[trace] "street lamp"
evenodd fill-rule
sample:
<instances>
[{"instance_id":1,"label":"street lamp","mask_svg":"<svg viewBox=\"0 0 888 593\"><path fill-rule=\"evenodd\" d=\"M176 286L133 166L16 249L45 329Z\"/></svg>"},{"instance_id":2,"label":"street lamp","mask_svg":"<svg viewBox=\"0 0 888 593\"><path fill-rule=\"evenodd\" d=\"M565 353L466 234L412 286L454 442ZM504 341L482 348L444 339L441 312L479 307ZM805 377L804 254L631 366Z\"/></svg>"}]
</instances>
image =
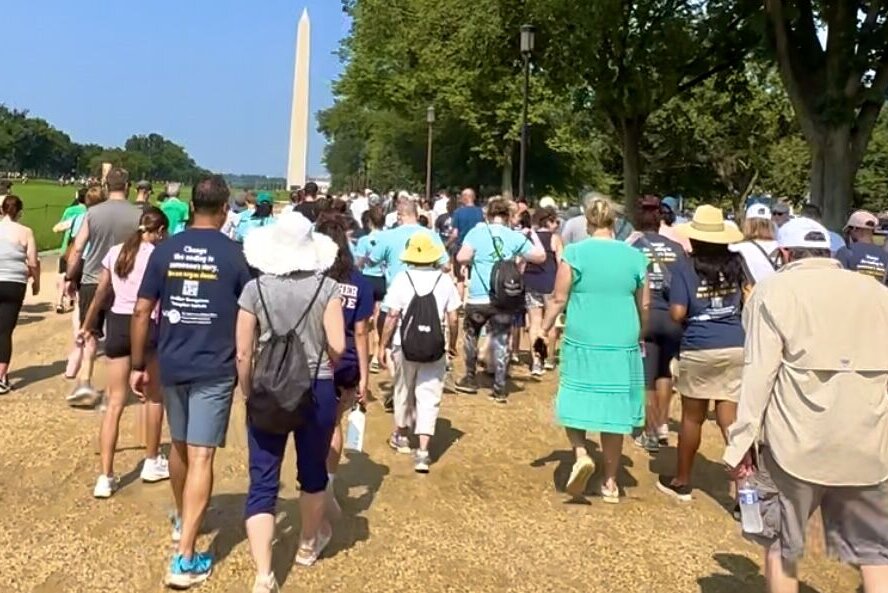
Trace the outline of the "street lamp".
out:
<instances>
[{"instance_id":1,"label":"street lamp","mask_svg":"<svg viewBox=\"0 0 888 593\"><path fill-rule=\"evenodd\" d=\"M528 115L529 93L530 67L530 60L534 49L535 33L535 27L531 25L525 24L520 28L520 49L524 62L523 114L522 121L520 154L519 173L519 188L518 197L525 198L526 158L528 139Z\"/></svg>"},{"instance_id":2,"label":"street lamp","mask_svg":"<svg viewBox=\"0 0 888 593\"><path fill-rule=\"evenodd\" d=\"M431 201L432 169L433 130L433 128L436 118L435 107L431 104L427 109L426 119L428 126L427 162L426 181L426 197L427 203Z\"/></svg>"}]
</instances>

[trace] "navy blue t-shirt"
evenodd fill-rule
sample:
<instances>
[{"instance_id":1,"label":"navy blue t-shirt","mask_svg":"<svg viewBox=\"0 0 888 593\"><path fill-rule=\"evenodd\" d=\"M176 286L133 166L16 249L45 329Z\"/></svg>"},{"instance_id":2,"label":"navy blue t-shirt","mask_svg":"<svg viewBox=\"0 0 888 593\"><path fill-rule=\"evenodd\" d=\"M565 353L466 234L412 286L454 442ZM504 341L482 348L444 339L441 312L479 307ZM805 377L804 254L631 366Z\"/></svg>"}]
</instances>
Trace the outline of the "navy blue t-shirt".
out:
<instances>
[{"instance_id":1,"label":"navy blue t-shirt","mask_svg":"<svg viewBox=\"0 0 888 593\"><path fill-rule=\"evenodd\" d=\"M159 302L161 312L158 333L158 357L163 385L171 385L236 376L235 355L235 327L238 310L238 298L251 276L240 246L217 230L190 228L159 243L150 256L138 295Z\"/></svg>"},{"instance_id":2,"label":"navy blue t-shirt","mask_svg":"<svg viewBox=\"0 0 888 593\"><path fill-rule=\"evenodd\" d=\"M348 282L339 283L339 287L345 323L346 349L338 366L340 368L358 365L357 352L355 338L355 326L357 322L366 320L373 316L375 302L373 288L360 272L353 270Z\"/></svg>"},{"instance_id":3,"label":"navy blue t-shirt","mask_svg":"<svg viewBox=\"0 0 888 593\"><path fill-rule=\"evenodd\" d=\"M881 282L885 283L888 272L888 254L881 248L873 244L857 242L840 249L835 256L845 269L871 276Z\"/></svg>"},{"instance_id":4,"label":"navy blue t-shirt","mask_svg":"<svg viewBox=\"0 0 888 593\"><path fill-rule=\"evenodd\" d=\"M670 275L670 282L676 266L687 260L683 247L678 243L658 233L652 232L646 232L633 242L632 246L643 252L649 261L648 272L648 278L652 309L668 311L669 305L669 295L664 286L666 276Z\"/></svg>"},{"instance_id":5,"label":"navy blue t-shirt","mask_svg":"<svg viewBox=\"0 0 888 593\"><path fill-rule=\"evenodd\" d=\"M686 259L673 267L670 291L670 305L683 305L688 309L680 350L703 350L738 347L743 347L745 336L741 321L742 309L742 292L740 286L713 288L699 278L694 268L692 259Z\"/></svg>"},{"instance_id":6,"label":"navy blue t-shirt","mask_svg":"<svg viewBox=\"0 0 888 593\"><path fill-rule=\"evenodd\" d=\"M484 214L483 209L477 206L462 206L455 210L451 218L451 224L453 228L457 229L458 235L457 246L461 246L467 234L479 223L484 222Z\"/></svg>"}]
</instances>

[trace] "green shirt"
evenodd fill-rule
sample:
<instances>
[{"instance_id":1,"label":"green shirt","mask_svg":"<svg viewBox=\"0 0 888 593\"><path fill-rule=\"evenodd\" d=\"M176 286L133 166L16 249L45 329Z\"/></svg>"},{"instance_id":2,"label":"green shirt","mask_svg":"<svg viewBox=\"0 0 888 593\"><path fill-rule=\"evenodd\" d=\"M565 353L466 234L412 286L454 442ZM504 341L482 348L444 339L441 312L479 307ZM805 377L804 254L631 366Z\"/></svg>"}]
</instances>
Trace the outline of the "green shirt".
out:
<instances>
[{"instance_id":1,"label":"green shirt","mask_svg":"<svg viewBox=\"0 0 888 593\"><path fill-rule=\"evenodd\" d=\"M187 204L176 197L169 197L161 203L160 208L167 217L169 223L169 227L168 231L171 236L183 231L189 215L189 209Z\"/></svg>"},{"instance_id":2,"label":"green shirt","mask_svg":"<svg viewBox=\"0 0 888 593\"><path fill-rule=\"evenodd\" d=\"M83 204L77 203L66 208L63 212L60 222L65 222L69 220L72 220L81 214L86 212L86 206ZM61 253L65 252L72 236L72 228L70 225L69 228L64 231L61 246Z\"/></svg>"}]
</instances>

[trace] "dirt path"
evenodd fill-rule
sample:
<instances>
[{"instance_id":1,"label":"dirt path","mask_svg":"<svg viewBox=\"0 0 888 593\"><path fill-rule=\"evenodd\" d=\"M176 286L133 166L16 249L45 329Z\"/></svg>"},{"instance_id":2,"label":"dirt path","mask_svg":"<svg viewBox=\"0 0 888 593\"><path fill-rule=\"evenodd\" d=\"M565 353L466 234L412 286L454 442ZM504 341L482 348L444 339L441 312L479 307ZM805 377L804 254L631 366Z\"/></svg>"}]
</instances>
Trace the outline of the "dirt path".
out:
<instances>
[{"instance_id":1,"label":"dirt path","mask_svg":"<svg viewBox=\"0 0 888 593\"><path fill-rule=\"evenodd\" d=\"M335 484L345 515L323 560L311 569L290 569L299 527L292 454L286 466L280 504L275 567L284 591L525 592L750 593L763 590L758 550L741 540L738 527L722 506L728 504L724 474L717 461L721 449L716 427L707 424L695 471L695 502L685 506L668 499L654 489L654 471L672 470L676 452L671 446L653 460L630 444L624 448L626 469L621 478L627 497L612 507L591 496L587 505L568 504L562 489L572 460L563 435L552 421L551 402L556 382L554 373L537 383L519 371L510 405L498 408L484 396L446 395L432 455L439 458L428 477L414 474L409 458L396 456L384 445L392 421L377 402L370 407L366 453L349 457ZM126 409L116 465L126 484L111 500L95 501L90 494L98 469L97 440L98 412L69 410L63 401L69 386L62 376L71 320L50 310L55 287L46 275L44 296L28 299L16 334L12 378L18 389L0 400L0 592L54 593L123 590L131 593L158 592L170 549L167 516L171 501L168 484L144 485L137 479L141 457L135 423L136 405ZM217 457L216 488L200 544L213 550L219 560L214 576L199 591L226 593L249 591L253 574L242 518L247 471L242 405L235 405L227 448ZM814 551L801 568L806 593L850 592L858 586L858 576ZM590 482L589 493L598 491L598 476ZM101 361L96 384L103 385Z\"/></svg>"}]
</instances>

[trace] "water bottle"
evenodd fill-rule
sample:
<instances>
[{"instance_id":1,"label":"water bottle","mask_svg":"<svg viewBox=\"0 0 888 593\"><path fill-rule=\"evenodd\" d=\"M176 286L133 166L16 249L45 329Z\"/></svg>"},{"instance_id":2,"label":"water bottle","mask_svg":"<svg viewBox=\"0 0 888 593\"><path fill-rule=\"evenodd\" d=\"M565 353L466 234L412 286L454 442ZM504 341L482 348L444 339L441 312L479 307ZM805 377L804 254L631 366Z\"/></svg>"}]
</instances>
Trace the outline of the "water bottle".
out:
<instances>
[{"instance_id":1,"label":"water bottle","mask_svg":"<svg viewBox=\"0 0 888 593\"><path fill-rule=\"evenodd\" d=\"M762 533L764 529L757 490L745 479L738 493L741 515L741 521L743 532L750 534L758 534Z\"/></svg>"},{"instance_id":2,"label":"water bottle","mask_svg":"<svg viewBox=\"0 0 888 593\"><path fill-rule=\"evenodd\" d=\"M348 415L346 436L344 448L358 452L362 452L366 425L366 416L364 411L360 405L356 405Z\"/></svg>"}]
</instances>

